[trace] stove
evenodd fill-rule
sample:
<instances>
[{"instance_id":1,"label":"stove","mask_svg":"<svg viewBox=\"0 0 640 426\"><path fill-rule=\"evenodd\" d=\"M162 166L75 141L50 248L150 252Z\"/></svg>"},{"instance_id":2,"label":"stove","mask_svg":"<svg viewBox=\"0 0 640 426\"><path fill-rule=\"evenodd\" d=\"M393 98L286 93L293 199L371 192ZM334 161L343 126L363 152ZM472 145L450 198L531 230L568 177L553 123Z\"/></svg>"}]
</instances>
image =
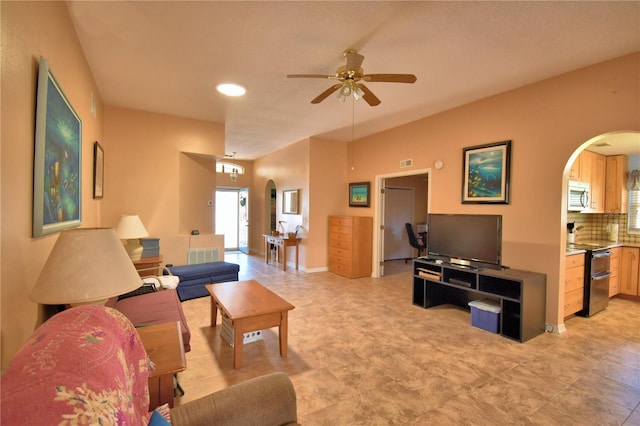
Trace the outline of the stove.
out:
<instances>
[{"instance_id":1,"label":"stove","mask_svg":"<svg viewBox=\"0 0 640 426\"><path fill-rule=\"evenodd\" d=\"M582 249L586 250L585 261L585 266L584 299L583 310L578 312L577 315L589 317L603 310L608 306L609 296L610 260L611 253L608 247L602 247L602 245L592 244L583 244L581 245L576 245L575 249Z\"/></svg>"}]
</instances>

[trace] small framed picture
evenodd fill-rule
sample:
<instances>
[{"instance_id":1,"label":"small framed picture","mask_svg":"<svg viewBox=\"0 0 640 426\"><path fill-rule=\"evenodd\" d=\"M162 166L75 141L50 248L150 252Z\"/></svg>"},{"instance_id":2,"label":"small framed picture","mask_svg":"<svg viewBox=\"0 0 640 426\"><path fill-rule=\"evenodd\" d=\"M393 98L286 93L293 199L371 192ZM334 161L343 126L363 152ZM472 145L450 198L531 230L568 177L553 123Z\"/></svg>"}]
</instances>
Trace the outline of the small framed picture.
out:
<instances>
[{"instance_id":1,"label":"small framed picture","mask_svg":"<svg viewBox=\"0 0 640 426\"><path fill-rule=\"evenodd\" d=\"M462 203L488 203L509 204L510 169L511 141L503 141L494 143L466 148L463 148L463 174Z\"/></svg>"},{"instance_id":2,"label":"small framed picture","mask_svg":"<svg viewBox=\"0 0 640 426\"><path fill-rule=\"evenodd\" d=\"M349 207L370 207L370 182L360 182L358 183L349 183Z\"/></svg>"},{"instance_id":3,"label":"small framed picture","mask_svg":"<svg viewBox=\"0 0 640 426\"><path fill-rule=\"evenodd\" d=\"M97 140L94 144L94 154L93 177L93 199L103 199L104 171L104 153L103 149Z\"/></svg>"}]
</instances>

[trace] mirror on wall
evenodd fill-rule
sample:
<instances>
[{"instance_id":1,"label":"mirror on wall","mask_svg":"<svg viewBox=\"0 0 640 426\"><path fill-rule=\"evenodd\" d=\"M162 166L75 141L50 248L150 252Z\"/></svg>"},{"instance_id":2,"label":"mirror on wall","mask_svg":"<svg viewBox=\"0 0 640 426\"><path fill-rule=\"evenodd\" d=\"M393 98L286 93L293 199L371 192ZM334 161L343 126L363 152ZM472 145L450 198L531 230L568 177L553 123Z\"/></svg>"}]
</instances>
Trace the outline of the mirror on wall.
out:
<instances>
[{"instance_id":1,"label":"mirror on wall","mask_svg":"<svg viewBox=\"0 0 640 426\"><path fill-rule=\"evenodd\" d=\"M299 189L293 190L283 190L283 203L282 214L299 214Z\"/></svg>"}]
</instances>

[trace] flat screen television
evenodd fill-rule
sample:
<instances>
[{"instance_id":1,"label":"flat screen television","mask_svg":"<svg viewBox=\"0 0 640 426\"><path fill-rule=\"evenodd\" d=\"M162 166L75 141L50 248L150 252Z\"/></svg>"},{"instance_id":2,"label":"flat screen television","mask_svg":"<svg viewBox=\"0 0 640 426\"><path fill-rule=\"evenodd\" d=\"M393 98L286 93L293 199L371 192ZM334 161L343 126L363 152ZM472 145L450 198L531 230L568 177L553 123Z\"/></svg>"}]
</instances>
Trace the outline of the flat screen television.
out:
<instances>
[{"instance_id":1,"label":"flat screen television","mask_svg":"<svg viewBox=\"0 0 640 426\"><path fill-rule=\"evenodd\" d=\"M474 267L484 267L497 269L501 268L502 215L448 214L428 214L428 257L438 260L442 260L450 263Z\"/></svg>"}]
</instances>

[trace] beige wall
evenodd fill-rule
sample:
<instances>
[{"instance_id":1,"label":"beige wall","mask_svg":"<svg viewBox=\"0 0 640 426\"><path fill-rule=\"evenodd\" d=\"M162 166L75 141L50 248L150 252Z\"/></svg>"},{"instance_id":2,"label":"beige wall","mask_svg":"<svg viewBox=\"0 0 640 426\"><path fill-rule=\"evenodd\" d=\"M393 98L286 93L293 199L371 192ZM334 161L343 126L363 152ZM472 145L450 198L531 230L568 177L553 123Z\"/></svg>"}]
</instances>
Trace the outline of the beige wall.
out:
<instances>
[{"instance_id":1,"label":"beige wall","mask_svg":"<svg viewBox=\"0 0 640 426\"><path fill-rule=\"evenodd\" d=\"M33 160L37 77L39 57L44 56L57 80L82 121L82 227L93 227L101 225L101 208L104 201L92 200L93 141L103 141L103 119L102 102L78 42L65 4L60 2L3 2L1 6L2 69L1 166L2 181L1 194L1 301L1 362L3 371L12 356L33 331L43 314L37 305L27 298L57 238L58 233L32 239ZM92 93L96 97L97 117L93 117L90 111ZM102 144L107 151L110 147L106 142Z\"/></svg>"},{"instance_id":2,"label":"beige wall","mask_svg":"<svg viewBox=\"0 0 640 426\"><path fill-rule=\"evenodd\" d=\"M216 177L215 167L216 157L224 157L224 125L202 121L114 107L106 107L104 139L110 149L105 149L105 189L104 226L115 226L121 214L138 214L152 237L160 238L160 249L165 263L184 264L187 256L190 230L197 229L204 234L212 234L214 230L214 207L207 204L215 199Z\"/></svg>"},{"instance_id":3,"label":"beige wall","mask_svg":"<svg viewBox=\"0 0 640 426\"><path fill-rule=\"evenodd\" d=\"M250 199L250 248L253 252L264 253L264 239L262 235L268 232L266 187L269 180L273 180L276 186L277 196L276 204L277 208L277 221L284 221L285 232L292 232L298 224L302 227L301 234L303 239L299 248L299 263L304 267L307 263L309 207L309 200L310 140L306 139L283 148L254 161L253 168L253 180L251 188ZM299 196L300 214L282 214L282 190L299 189ZM293 259L293 253L288 259Z\"/></svg>"},{"instance_id":4,"label":"beige wall","mask_svg":"<svg viewBox=\"0 0 640 426\"><path fill-rule=\"evenodd\" d=\"M345 214L348 208L347 157L347 143L339 142L318 138L311 138L309 181L309 209L310 213L307 228L308 252L307 261L305 267L309 272L327 270L328 264L328 251L327 247L328 231L328 216Z\"/></svg>"}]
</instances>

